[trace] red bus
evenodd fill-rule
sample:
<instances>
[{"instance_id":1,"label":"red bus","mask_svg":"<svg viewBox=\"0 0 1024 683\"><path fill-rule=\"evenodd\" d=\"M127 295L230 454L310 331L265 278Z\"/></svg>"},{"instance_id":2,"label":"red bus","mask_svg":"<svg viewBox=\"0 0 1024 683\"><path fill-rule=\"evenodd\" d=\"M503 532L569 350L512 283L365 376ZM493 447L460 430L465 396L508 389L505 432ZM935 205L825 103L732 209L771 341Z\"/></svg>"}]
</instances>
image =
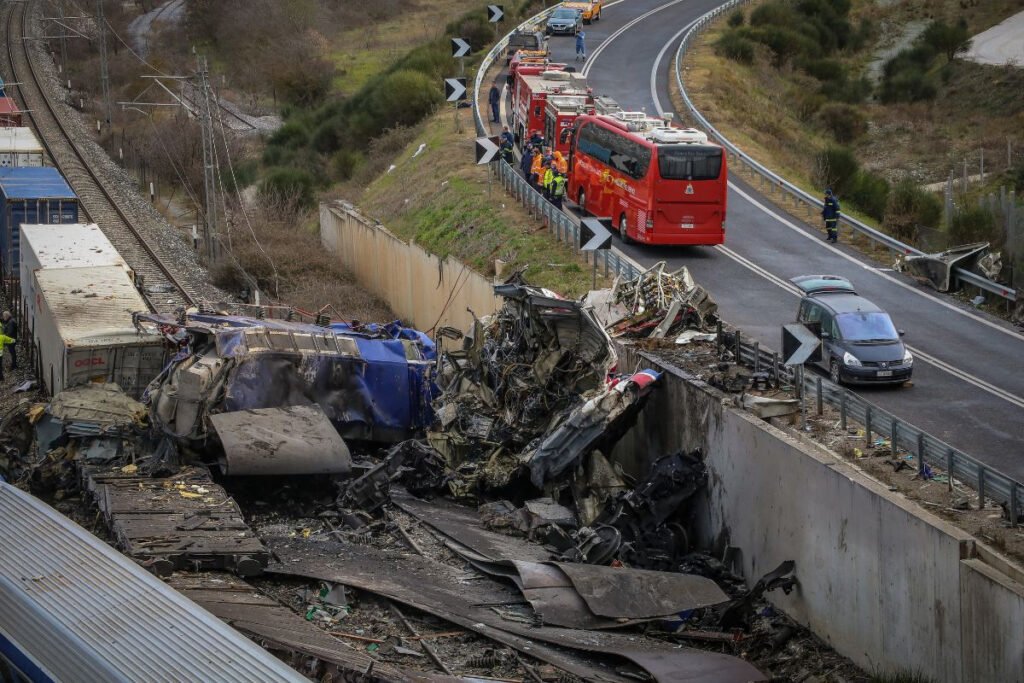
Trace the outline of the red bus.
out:
<instances>
[{"instance_id":1,"label":"red bus","mask_svg":"<svg viewBox=\"0 0 1024 683\"><path fill-rule=\"evenodd\" d=\"M709 142L706 135L694 129L679 129L662 119L649 118L644 112L618 112L611 115L582 116L577 119L570 147L568 195L590 214L610 220L626 244L634 241L651 244L694 245L715 245L724 243L727 190L726 156L721 146Z\"/></svg>"}]
</instances>

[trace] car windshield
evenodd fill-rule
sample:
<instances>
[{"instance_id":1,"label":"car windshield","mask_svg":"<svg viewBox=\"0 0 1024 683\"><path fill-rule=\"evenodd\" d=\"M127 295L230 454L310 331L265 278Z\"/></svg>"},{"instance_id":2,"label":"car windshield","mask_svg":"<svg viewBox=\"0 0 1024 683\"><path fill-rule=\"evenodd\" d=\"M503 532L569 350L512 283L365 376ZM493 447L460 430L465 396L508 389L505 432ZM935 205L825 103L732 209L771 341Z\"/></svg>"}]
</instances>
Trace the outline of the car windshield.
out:
<instances>
[{"instance_id":1,"label":"car windshield","mask_svg":"<svg viewBox=\"0 0 1024 683\"><path fill-rule=\"evenodd\" d=\"M562 8L562 9L555 10L552 14L552 18L565 19L575 19L576 10Z\"/></svg>"},{"instance_id":2,"label":"car windshield","mask_svg":"<svg viewBox=\"0 0 1024 683\"><path fill-rule=\"evenodd\" d=\"M898 334L888 314L879 310L874 312L861 312L840 314L835 318L838 325L843 339L849 341L892 341L898 339Z\"/></svg>"}]
</instances>

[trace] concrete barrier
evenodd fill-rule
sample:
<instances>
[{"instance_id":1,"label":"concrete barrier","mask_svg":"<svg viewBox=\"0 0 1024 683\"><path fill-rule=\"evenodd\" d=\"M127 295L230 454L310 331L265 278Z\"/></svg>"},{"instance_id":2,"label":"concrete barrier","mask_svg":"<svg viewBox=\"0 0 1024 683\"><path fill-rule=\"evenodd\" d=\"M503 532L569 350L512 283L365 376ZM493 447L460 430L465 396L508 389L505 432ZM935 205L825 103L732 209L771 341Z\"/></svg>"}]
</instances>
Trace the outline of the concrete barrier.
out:
<instances>
[{"instance_id":1,"label":"concrete barrier","mask_svg":"<svg viewBox=\"0 0 1024 683\"><path fill-rule=\"evenodd\" d=\"M794 559L799 586L791 595L769 594L774 603L868 671L917 670L937 681L1024 681L1024 586L1019 568L980 546L972 536L922 509L818 445L781 430L731 405L731 399L681 370L625 346L620 351L623 367L654 367L664 371L665 386L650 401L638 423L613 453L627 469L639 474L658 456L682 448L700 448L705 452L711 484L709 495L698 503L699 512L694 531L698 542L723 551L728 547L737 568L751 583L786 559Z\"/></svg>"},{"instance_id":2,"label":"concrete barrier","mask_svg":"<svg viewBox=\"0 0 1024 683\"><path fill-rule=\"evenodd\" d=\"M501 304L494 294L492 282L455 258L443 259L397 237L380 225L366 219L352 206L343 201L320 204L320 228L322 244L337 255L363 288L387 302L392 310L404 321L419 329L432 330L437 326L449 325L460 330L467 330L472 322L471 310L478 316L492 314Z\"/></svg>"}]
</instances>

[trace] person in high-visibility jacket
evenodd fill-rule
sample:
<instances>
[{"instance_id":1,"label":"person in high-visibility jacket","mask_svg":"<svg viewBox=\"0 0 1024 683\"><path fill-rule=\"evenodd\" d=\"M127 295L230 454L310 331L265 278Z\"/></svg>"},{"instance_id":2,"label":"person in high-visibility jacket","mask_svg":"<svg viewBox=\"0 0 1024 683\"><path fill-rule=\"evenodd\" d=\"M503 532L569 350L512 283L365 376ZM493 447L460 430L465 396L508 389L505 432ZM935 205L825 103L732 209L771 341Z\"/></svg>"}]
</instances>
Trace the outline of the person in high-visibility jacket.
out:
<instances>
[{"instance_id":1,"label":"person in high-visibility jacket","mask_svg":"<svg viewBox=\"0 0 1024 683\"><path fill-rule=\"evenodd\" d=\"M556 171L551 186L551 200L555 207L561 210L566 189L566 184L567 180L564 174L560 171Z\"/></svg>"},{"instance_id":2,"label":"person in high-visibility jacket","mask_svg":"<svg viewBox=\"0 0 1024 683\"><path fill-rule=\"evenodd\" d=\"M554 161L550 161L544 172L543 180L542 184L543 188L543 192L545 199L551 199L551 193L552 185L556 172Z\"/></svg>"},{"instance_id":3,"label":"person in high-visibility jacket","mask_svg":"<svg viewBox=\"0 0 1024 683\"><path fill-rule=\"evenodd\" d=\"M825 190L824 204L821 215L824 220L825 228L827 235L826 240L832 242L837 242L838 238L838 222L840 214L840 205L831 188Z\"/></svg>"},{"instance_id":4,"label":"person in high-visibility jacket","mask_svg":"<svg viewBox=\"0 0 1024 683\"><path fill-rule=\"evenodd\" d=\"M2 360L5 347L16 343L15 339L5 334L0 333L0 380L4 380L3 369L3 364Z\"/></svg>"},{"instance_id":5,"label":"person in high-visibility jacket","mask_svg":"<svg viewBox=\"0 0 1024 683\"><path fill-rule=\"evenodd\" d=\"M554 159L556 166L557 171L563 175L566 175L568 170L568 163L560 151L554 151Z\"/></svg>"},{"instance_id":6,"label":"person in high-visibility jacket","mask_svg":"<svg viewBox=\"0 0 1024 683\"><path fill-rule=\"evenodd\" d=\"M531 167L531 183L534 187L534 188L539 190L543 174L544 174L543 155L538 151L535 155Z\"/></svg>"}]
</instances>

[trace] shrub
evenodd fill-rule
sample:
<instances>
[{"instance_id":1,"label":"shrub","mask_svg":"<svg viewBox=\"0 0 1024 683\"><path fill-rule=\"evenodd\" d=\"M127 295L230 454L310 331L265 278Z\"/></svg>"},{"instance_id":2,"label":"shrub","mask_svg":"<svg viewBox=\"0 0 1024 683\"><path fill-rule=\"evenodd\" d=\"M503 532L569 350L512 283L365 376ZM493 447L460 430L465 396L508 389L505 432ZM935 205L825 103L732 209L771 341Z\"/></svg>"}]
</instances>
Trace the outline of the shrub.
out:
<instances>
[{"instance_id":1,"label":"shrub","mask_svg":"<svg viewBox=\"0 0 1024 683\"><path fill-rule=\"evenodd\" d=\"M268 146L276 146L294 150L307 144L309 137L309 131L303 122L294 120L286 123L277 129L273 134L268 141Z\"/></svg>"},{"instance_id":2,"label":"shrub","mask_svg":"<svg viewBox=\"0 0 1024 683\"><path fill-rule=\"evenodd\" d=\"M796 24L798 20L792 8L777 2L762 4L754 9L750 16L750 26L766 26L770 25L779 26L792 26Z\"/></svg>"},{"instance_id":3,"label":"shrub","mask_svg":"<svg viewBox=\"0 0 1024 683\"><path fill-rule=\"evenodd\" d=\"M341 142L337 125L335 121L329 120L323 123L315 130L310 139L313 149L322 154L330 154L339 149Z\"/></svg>"},{"instance_id":4,"label":"shrub","mask_svg":"<svg viewBox=\"0 0 1024 683\"><path fill-rule=\"evenodd\" d=\"M820 59L813 59L801 60L798 66L808 74L821 81L841 81L845 80L847 71L845 66L837 60L825 58Z\"/></svg>"},{"instance_id":5,"label":"shrub","mask_svg":"<svg viewBox=\"0 0 1024 683\"><path fill-rule=\"evenodd\" d=\"M771 25L749 30L750 37L767 46L772 52L774 56L773 63L776 67L780 67L799 54L809 58L817 58L820 54L819 44L812 39L792 29L781 26Z\"/></svg>"},{"instance_id":6,"label":"shrub","mask_svg":"<svg viewBox=\"0 0 1024 683\"><path fill-rule=\"evenodd\" d=\"M914 102L932 99L937 95L937 89L932 81L921 68L913 65L908 65L883 79L879 93L879 98L883 103L888 104L899 102Z\"/></svg>"},{"instance_id":7,"label":"shrub","mask_svg":"<svg viewBox=\"0 0 1024 683\"><path fill-rule=\"evenodd\" d=\"M339 180L349 180L354 174L363 161L363 157L361 153L348 149L340 149L331 159L330 168L332 175Z\"/></svg>"},{"instance_id":8,"label":"shrub","mask_svg":"<svg viewBox=\"0 0 1024 683\"><path fill-rule=\"evenodd\" d=\"M990 242L996 247L1002 246L1005 241L1005 236L996 215L986 207L969 207L955 212L952 216L948 228L949 236L952 244L958 245L976 242Z\"/></svg>"},{"instance_id":9,"label":"shrub","mask_svg":"<svg viewBox=\"0 0 1024 683\"><path fill-rule=\"evenodd\" d=\"M824 106L817 115L825 128L829 130L837 141L841 143L849 143L864 135L867 131L867 121L863 114L856 108L846 104L832 103Z\"/></svg>"},{"instance_id":10,"label":"shrub","mask_svg":"<svg viewBox=\"0 0 1024 683\"><path fill-rule=\"evenodd\" d=\"M949 25L939 20L933 21L925 30L921 36L921 42L929 46L937 52L946 55L948 62L952 62L956 55L967 51L970 47L971 43L966 22L961 18L955 25Z\"/></svg>"},{"instance_id":11,"label":"shrub","mask_svg":"<svg viewBox=\"0 0 1024 683\"><path fill-rule=\"evenodd\" d=\"M831 187L839 195L845 195L852 189L859 170L859 164L854 154L848 147L830 146L817 155L816 164L815 180L822 188Z\"/></svg>"},{"instance_id":12,"label":"shrub","mask_svg":"<svg viewBox=\"0 0 1024 683\"><path fill-rule=\"evenodd\" d=\"M737 10L730 14L727 21L728 26L733 28L738 27L743 25L745 21L745 16L743 10Z\"/></svg>"},{"instance_id":13,"label":"shrub","mask_svg":"<svg viewBox=\"0 0 1024 683\"><path fill-rule=\"evenodd\" d=\"M883 178L876 176L865 171L861 171L856 174L854 183L849 196L850 201L862 212L880 222L884 217L890 191L888 182Z\"/></svg>"},{"instance_id":14,"label":"shrub","mask_svg":"<svg viewBox=\"0 0 1024 683\"><path fill-rule=\"evenodd\" d=\"M937 226L942 213L942 204L934 194L924 191L909 179L902 179L890 191L882 225L895 237L904 241L913 241L917 239L919 225L930 227Z\"/></svg>"},{"instance_id":15,"label":"shrub","mask_svg":"<svg viewBox=\"0 0 1024 683\"><path fill-rule=\"evenodd\" d=\"M871 92L872 86L865 76L854 80L844 78L836 81L828 81L823 84L819 92L828 99L851 104L861 103Z\"/></svg>"},{"instance_id":16,"label":"shrub","mask_svg":"<svg viewBox=\"0 0 1024 683\"><path fill-rule=\"evenodd\" d=\"M1011 183L1015 190L1019 192L1024 192L1024 163L1019 163L1007 170L1007 179L1009 183Z\"/></svg>"},{"instance_id":17,"label":"shrub","mask_svg":"<svg viewBox=\"0 0 1024 683\"><path fill-rule=\"evenodd\" d=\"M793 110L796 117L802 122L809 122L821 108L828 101L827 97L819 93L810 92L804 89L794 88L790 94Z\"/></svg>"},{"instance_id":18,"label":"shrub","mask_svg":"<svg viewBox=\"0 0 1024 683\"><path fill-rule=\"evenodd\" d=\"M750 64L753 62L755 51L755 44L735 31L727 31L715 42L715 50L716 54L741 63Z\"/></svg>"},{"instance_id":19,"label":"shrub","mask_svg":"<svg viewBox=\"0 0 1024 683\"><path fill-rule=\"evenodd\" d=\"M282 205L289 205L306 208L312 206L314 202L314 193L315 179L312 173L303 169L287 167L275 167L268 170L259 186L259 191L264 200Z\"/></svg>"},{"instance_id":20,"label":"shrub","mask_svg":"<svg viewBox=\"0 0 1024 683\"><path fill-rule=\"evenodd\" d=\"M398 125L413 125L431 113L442 100L442 93L435 79L421 72L409 70L402 70L389 74L380 80L380 85L365 106L367 111L376 114L379 125L370 137L374 137L388 128Z\"/></svg>"}]
</instances>

